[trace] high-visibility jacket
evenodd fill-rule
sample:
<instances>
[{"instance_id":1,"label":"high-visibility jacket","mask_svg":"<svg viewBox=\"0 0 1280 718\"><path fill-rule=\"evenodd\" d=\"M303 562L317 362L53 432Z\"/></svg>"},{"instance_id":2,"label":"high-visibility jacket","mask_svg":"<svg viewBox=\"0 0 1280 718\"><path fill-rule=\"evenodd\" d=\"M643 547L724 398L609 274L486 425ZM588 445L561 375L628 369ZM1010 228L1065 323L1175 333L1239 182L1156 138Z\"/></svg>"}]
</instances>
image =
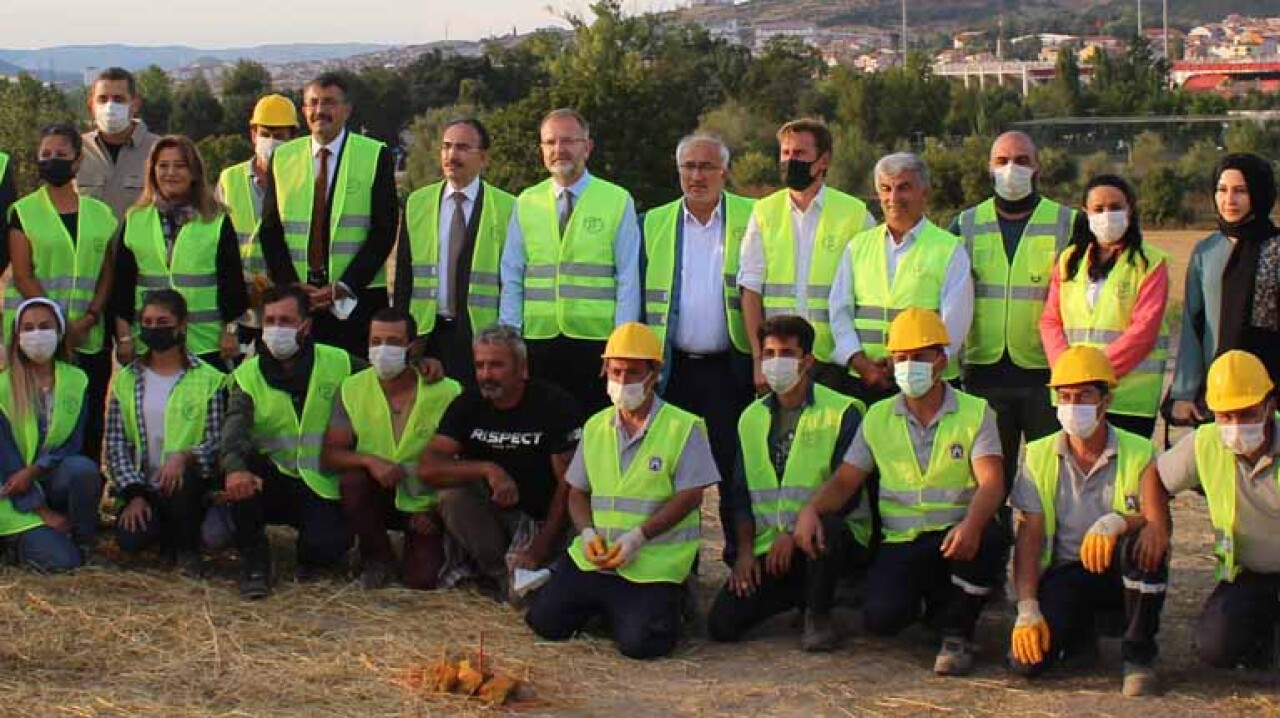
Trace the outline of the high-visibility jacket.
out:
<instances>
[{"instance_id":1,"label":"high-visibility jacket","mask_svg":"<svg viewBox=\"0 0 1280 718\"><path fill-rule=\"evenodd\" d=\"M620 454L614 408L604 409L588 420L583 433L583 448L586 472L590 483L592 518L596 531L610 544L632 529L640 527L655 512L675 496L674 475L681 455L694 427L702 425L702 419L664 402L652 418L641 445L625 473L620 468ZM697 553L700 536L700 510L696 507L669 530L648 540L628 564L616 570L625 579L639 583L669 582L681 584L687 577ZM569 547L570 558L584 571L599 570L586 557L580 536Z\"/></svg>"},{"instance_id":2,"label":"high-visibility jacket","mask_svg":"<svg viewBox=\"0 0 1280 718\"><path fill-rule=\"evenodd\" d=\"M859 401L816 384L813 388L813 403L805 407L800 417L781 480L777 474L770 456L769 433L772 415L765 397L754 402L740 416L738 430L755 528L754 552L758 556L767 554L780 534L793 532L800 511L812 496L831 475L831 459L838 441L843 418L850 405L857 405L859 412L865 414L865 406ZM870 546L871 526L869 507L864 499L858 507L865 510L851 513L848 524L856 539L864 546Z\"/></svg>"},{"instance_id":3,"label":"high-visibility jacket","mask_svg":"<svg viewBox=\"0 0 1280 718\"><path fill-rule=\"evenodd\" d=\"M187 347L195 354L204 354L218 351L224 324L218 308L218 278L216 260L224 215L220 213L208 222L197 215L181 227L174 242L170 257L158 211L154 206L130 209L126 219L124 243L135 255L138 273L134 307L140 312L146 292L153 289L173 289L183 295L188 305Z\"/></svg>"},{"instance_id":4,"label":"high-visibility jacket","mask_svg":"<svg viewBox=\"0 0 1280 718\"><path fill-rule=\"evenodd\" d=\"M949 264L960 240L926 219L911 247L900 257L891 283L888 275L887 240L887 224L860 233L851 243L850 258L855 308L854 325L863 351L869 359L888 357L887 342L889 325L901 310L914 307L942 313L941 298ZM953 356L942 376L948 380L959 376L958 362Z\"/></svg>"},{"instance_id":5,"label":"high-visibility jacket","mask_svg":"<svg viewBox=\"0 0 1280 718\"><path fill-rule=\"evenodd\" d=\"M1057 488L1060 475L1060 457L1057 451L1058 443L1064 433L1060 431L1029 443L1026 448L1026 469L1037 491L1043 511L1045 533L1040 565L1043 570L1052 565L1057 522ZM1150 440L1116 427L1110 427L1115 433L1117 442L1116 471L1112 502L1113 511L1122 515L1135 515L1140 513L1140 482L1143 473L1154 457L1154 448Z\"/></svg>"},{"instance_id":6,"label":"high-visibility jacket","mask_svg":"<svg viewBox=\"0 0 1280 718\"><path fill-rule=\"evenodd\" d=\"M614 328L616 315L616 258L614 254L614 241L625 214L630 195L623 188L593 176L580 197L576 197L573 211L562 238L559 229L559 214L553 181L548 179L522 192L516 202L518 220L525 246L526 266L524 281L523 332L527 339L547 339L562 335L576 339L606 340Z\"/></svg>"},{"instance_id":7,"label":"high-visibility jacket","mask_svg":"<svg viewBox=\"0 0 1280 718\"><path fill-rule=\"evenodd\" d=\"M1239 534L1237 522L1237 456L1222 443L1220 429L1215 422L1197 427L1194 440L1197 472L1204 491L1215 536L1213 552L1217 560L1215 576L1218 581L1233 582L1242 570L1237 561L1236 547ZM1268 480L1280 482L1280 472L1273 476Z\"/></svg>"},{"instance_id":8,"label":"high-visibility jacket","mask_svg":"<svg viewBox=\"0 0 1280 718\"><path fill-rule=\"evenodd\" d=\"M347 131L337 166L337 177L330 177L330 235L328 275L331 282L339 281L357 253L367 240L372 218L372 196L378 161L384 143ZM303 136L278 147L273 157L272 172L285 239L297 276L304 282L308 275L308 248L310 243L313 202L326 200L314 197L315 179L315 158L312 153L310 136ZM385 268L380 268L369 287L386 287Z\"/></svg>"},{"instance_id":9,"label":"high-visibility jacket","mask_svg":"<svg viewBox=\"0 0 1280 718\"><path fill-rule=\"evenodd\" d=\"M1069 252L1064 252L1059 260L1061 319L1069 345L1083 344L1104 350L1112 342L1118 339L1131 324L1133 310L1142 284L1169 258L1165 252L1147 244L1142 248L1148 260L1144 267L1138 257L1131 263L1125 253L1120 256L1104 280L1095 305L1091 308L1088 302L1088 254L1083 258L1073 279L1066 280L1066 268ZM1169 342L1167 314L1161 320L1157 342L1151 353L1130 372L1119 378L1110 412L1122 415L1154 417L1159 405Z\"/></svg>"},{"instance_id":10,"label":"high-visibility jacket","mask_svg":"<svg viewBox=\"0 0 1280 718\"><path fill-rule=\"evenodd\" d=\"M14 203L10 212L19 219L30 244L33 273L47 296L61 306L69 324L85 316L92 301L110 240L114 237L118 224L112 209L103 202L84 195L79 195L76 237L72 237L49 196L47 188L42 187ZM100 321L95 323L87 338L77 349L83 353L101 352L103 341L103 327ZM23 300L15 282L10 279L6 293L6 303L15 309Z\"/></svg>"},{"instance_id":11,"label":"high-visibility jacket","mask_svg":"<svg viewBox=\"0 0 1280 718\"><path fill-rule=\"evenodd\" d=\"M683 218L683 198L646 212L644 226L644 240L647 261L644 298L646 322L665 344L671 310L675 277L677 237ZM741 309L741 299L737 287L737 277L741 241L751 216L753 200L724 192L721 209L724 234L723 245L723 293L729 333L733 346L740 352L748 354L751 350Z\"/></svg>"},{"instance_id":12,"label":"high-visibility jacket","mask_svg":"<svg viewBox=\"0 0 1280 718\"><path fill-rule=\"evenodd\" d=\"M59 361L54 366L53 404L49 424L42 442L39 436L38 420L33 406L24 416L14 416L11 382L8 371L0 372L0 413L4 413L24 465L30 466L42 452L61 446L69 440L79 424L88 383L87 375L75 366ZM42 525L43 521L37 514L17 511L8 497L0 497L0 536L14 535Z\"/></svg>"},{"instance_id":13,"label":"high-visibility jacket","mask_svg":"<svg viewBox=\"0 0 1280 718\"><path fill-rule=\"evenodd\" d=\"M397 486L395 502L400 512L415 513L426 511L438 503L437 493L418 478L418 468L421 456L435 434L444 412L462 388L457 382L448 378L431 385L419 376L413 406L398 440L394 436L389 405L374 369L370 368L354 374L342 382L341 401L357 433L356 451L399 464L407 477Z\"/></svg>"},{"instance_id":14,"label":"high-visibility jacket","mask_svg":"<svg viewBox=\"0 0 1280 718\"><path fill-rule=\"evenodd\" d=\"M830 362L834 348L834 340L831 332L828 302L832 283L845 248L853 237L864 230L868 210L861 200L828 186L824 190L823 206L814 237L808 278L796 277L796 244L791 217L792 207L788 190L781 190L758 201L754 206L753 215L761 235L767 264L762 299L765 317L799 314L796 296L797 284L806 283L807 319L815 329L814 355L820 360Z\"/></svg>"},{"instance_id":15,"label":"high-visibility jacket","mask_svg":"<svg viewBox=\"0 0 1280 718\"><path fill-rule=\"evenodd\" d=\"M266 269L257 235L261 217L259 206L255 199L253 159L225 168L220 175L218 182L223 200L236 232L241 252L243 274L248 282L256 275L265 273Z\"/></svg>"},{"instance_id":16,"label":"high-visibility jacket","mask_svg":"<svg viewBox=\"0 0 1280 718\"><path fill-rule=\"evenodd\" d=\"M163 433L163 460L174 454L192 450L204 441L209 406L218 392L225 387L226 376L207 364L200 362L188 368L174 385L165 406L163 426L146 428L148 435L158 431ZM135 450L135 468L145 473L147 466L147 446L141 441L140 414L135 395L137 376L134 370L127 368L117 374L111 390L119 405L125 435Z\"/></svg>"},{"instance_id":17,"label":"high-visibility jacket","mask_svg":"<svg viewBox=\"0 0 1280 718\"><path fill-rule=\"evenodd\" d=\"M255 447L266 455L283 474L302 479L312 491L322 498L336 501L339 497L338 477L320 470L320 457L324 436L341 383L351 374L350 356L344 350L316 343L314 363L300 419L288 394L269 385L262 373L260 365L261 357L255 356L236 369L232 376L237 385L254 401L254 420L251 435Z\"/></svg>"},{"instance_id":18,"label":"high-visibility jacket","mask_svg":"<svg viewBox=\"0 0 1280 718\"><path fill-rule=\"evenodd\" d=\"M1015 365L1027 369L1046 369L1049 365L1040 337L1038 325L1048 293L1053 265L1057 257L1068 244L1075 214L1074 210L1042 198L1029 218L1011 260L1007 255L994 198L961 212L958 222L960 234L970 258L975 280L975 301L972 327L964 346L965 364L988 365L996 363L1006 351Z\"/></svg>"},{"instance_id":19,"label":"high-visibility jacket","mask_svg":"<svg viewBox=\"0 0 1280 718\"><path fill-rule=\"evenodd\" d=\"M497 322L500 292L499 266L510 218L515 202L514 196L487 183L483 183L482 204L471 262L470 282L465 300L459 296L458 306L466 308L473 330L477 331ZM448 183L441 181L416 190L409 196L405 210L405 221L411 246L413 283L409 311L415 317L420 333L428 333L434 329L438 310L439 219L441 202L452 201L448 196Z\"/></svg>"},{"instance_id":20,"label":"high-visibility jacket","mask_svg":"<svg viewBox=\"0 0 1280 718\"><path fill-rule=\"evenodd\" d=\"M942 416L937 426L933 450L928 465L921 468L916 457L906 416L896 412L894 407L900 397L885 399L872 406L862 426L863 432L880 476L879 506L885 543L902 543L912 541L920 534L948 529L964 519L978 486L972 468L972 450L988 404L983 399L955 390L950 390L955 396L957 409Z\"/></svg>"}]
</instances>

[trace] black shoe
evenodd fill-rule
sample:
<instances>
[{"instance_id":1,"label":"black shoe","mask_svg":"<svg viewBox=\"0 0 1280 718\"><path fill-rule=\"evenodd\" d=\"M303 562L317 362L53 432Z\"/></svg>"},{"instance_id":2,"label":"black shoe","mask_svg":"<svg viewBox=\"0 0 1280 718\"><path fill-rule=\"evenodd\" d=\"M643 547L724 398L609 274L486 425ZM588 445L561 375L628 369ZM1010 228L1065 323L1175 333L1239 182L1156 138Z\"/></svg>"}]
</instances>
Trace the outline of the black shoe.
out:
<instances>
[{"instance_id":1,"label":"black shoe","mask_svg":"<svg viewBox=\"0 0 1280 718\"><path fill-rule=\"evenodd\" d=\"M264 568L245 569L240 581L240 593L242 598L246 600L260 600L266 598L270 591L270 582L269 571Z\"/></svg>"},{"instance_id":2,"label":"black shoe","mask_svg":"<svg viewBox=\"0 0 1280 718\"><path fill-rule=\"evenodd\" d=\"M202 579L205 575L205 569L202 558L198 551L186 549L187 550L178 550L175 557L175 566L177 571L183 576L192 579Z\"/></svg>"},{"instance_id":3,"label":"black shoe","mask_svg":"<svg viewBox=\"0 0 1280 718\"><path fill-rule=\"evenodd\" d=\"M395 567L387 562L371 561L366 563L361 572L359 580L362 590L375 590L383 588L389 584L395 576Z\"/></svg>"}]
</instances>

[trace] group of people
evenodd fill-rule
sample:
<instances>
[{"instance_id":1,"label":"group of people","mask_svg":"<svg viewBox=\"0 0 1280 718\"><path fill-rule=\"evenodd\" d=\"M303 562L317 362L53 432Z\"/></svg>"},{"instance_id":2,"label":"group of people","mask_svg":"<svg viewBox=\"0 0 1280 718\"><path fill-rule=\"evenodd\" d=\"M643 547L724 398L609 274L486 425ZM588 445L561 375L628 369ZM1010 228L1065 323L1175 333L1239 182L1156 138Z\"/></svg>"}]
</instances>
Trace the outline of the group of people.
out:
<instances>
[{"instance_id":1,"label":"group of people","mask_svg":"<svg viewBox=\"0 0 1280 718\"><path fill-rule=\"evenodd\" d=\"M674 150L681 197L640 214L627 190L586 170L593 146L587 119L567 107L548 112L538 128L548 179L514 196L484 181L491 136L474 117L448 122L438 143L442 180L412 192L401 211L389 149L346 128L351 109L341 77L323 74L303 88L302 118L283 95L262 97L248 123L255 156L208 184L197 148L183 136L154 137L136 116L142 99L129 72L111 68L97 77L88 100L97 128L83 135L63 124L41 131L38 190L17 200L0 154L0 200L7 201L5 368L0 381L0 533L23 564L62 571L94 559L105 475L121 550L156 547L190 577L203 574L202 550L234 545L245 599L267 597L275 578L267 524L297 528L296 576L301 580L343 570L356 545L361 586L449 587L469 582L494 597L527 605L526 623L542 638L564 640L603 616L623 655L648 659L672 652L690 610L705 488L717 485L728 577L706 614L711 639L737 642L770 617L799 608L803 650L833 650L842 638L832 610L841 583L860 583L866 632L890 636L921 620L941 633L936 673L968 673L979 616L1011 565L1018 607L1009 660L1025 676L1096 655L1099 630L1122 630L1125 694L1150 694L1170 552L1169 497L1197 486L1207 495L1220 579L1199 620L1198 651L1213 666L1274 666L1280 609L1280 489L1274 382L1280 369L1280 234L1268 217L1277 197L1271 163L1250 155L1226 155L1213 174L1219 229L1196 247L1188 274L1173 387L1162 395L1170 339L1168 255L1143 241L1133 187L1113 174L1091 178L1076 209L1039 195L1037 147L1021 132L1000 135L989 154L994 194L943 229L928 219L929 170L917 155L895 152L875 164L874 182L884 220L878 224L862 201L825 184L834 138L821 120L796 119L779 128L781 191L755 201L725 191L731 150L714 136L690 134ZM1150 439L1162 407L1170 420L1199 427L1161 456Z\"/></svg>"}]
</instances>

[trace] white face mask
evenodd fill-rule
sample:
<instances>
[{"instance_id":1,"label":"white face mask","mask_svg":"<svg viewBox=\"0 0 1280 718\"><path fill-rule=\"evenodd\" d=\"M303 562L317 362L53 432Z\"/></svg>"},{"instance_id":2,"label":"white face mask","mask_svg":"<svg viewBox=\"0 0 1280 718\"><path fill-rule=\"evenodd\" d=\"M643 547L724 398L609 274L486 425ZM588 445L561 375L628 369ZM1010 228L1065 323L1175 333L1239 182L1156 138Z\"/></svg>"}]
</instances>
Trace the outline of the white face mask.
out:
<instances>
[{"instance_id":1,"label":"white face mask","mask_svg":"<svg viewBox=\"0 0 1280 718\"><path fill-rule=\"evenodd\" d=\"M118 134L128 129L131 120L130 115L130 108L128 104L117 102L110 102L96 105L94 110L95 122L99 130L106 134Z\"/></svg>"},{"instance_id":2,"label":"white face mask","mask_svg":"<svg viewBox=\"0 0 1280 718\"><path fill-rule=\"evenodd\" d=\"M50 329L23 331L19 336L19 345L25 356L30 360L38 364L43 364L49 361L55 354L59 340L58 331Z\"/></svg>"},{"instance_id":3,"label":"white face mask","mask_svg":"<svg viewBox=\"0 0 1280 718\"><path fill-rule=\"evenodd\" d=\"M282 326L263 327L262 336L262 342L276 360L286 361L295 355L299 349L297 328Z\"/></svg>"},{"instance_id":4,"label":"white face mask","mask_svg":"<svg viewBox=\"0 0 1280 718\"><path fill-rule=\"evenodd\" d=\"M260 136L255 138L254 145L255 154L260 164L264 166L269 165L276 149L285 142L268 136Z\"/></svg>"},{"instance_id":5,"label":"white face mask","mask_svg":"<svg viewBox=\"0 0 1280 718\"><path fill-rule=\"evenodd\" d=\"M1033 191L1035 171L1031 168L1013 163L1010 163L992 172L996 195L1008 201L1018 201L1030 195Z\"/></svg>"},{"instance_id":6,"label":"white face mask","mask_svg":"<svg viewBox=\"0 0 1280 718\"><path fill-rule=\"evenodd\" d=\"M1069 404L1061 403L1057 408L1058 419L1064 431L1068 434L1080 439L1087 439L1093 435L1099 424L1098 405L1094 404Z\"/></svg>"},{"instance_id":7,"label":"white face mask","mask_svg":"<svg viewBox=\"0 0 1280 718\"><path fill-rule=\"evenodd\" d=\"M623 411L632 412L638 409L644 402L647 396L647 391L644 382L624 384L610 379L607 385L607 392L614 406Z\"/></svg>"},{"instance_id":8,"label":"white face mask","mask_svg":"<svg viewBox=\"0 0 1280 718\"><path fill-rule=\"evenodd\" d=\"M761 365L761 370L771 390L776 394L785 394L797 385L800 380L800 359L793 357L775 357L762 360Z\"/></svg>"},{"instance_id":9,"label":"white face mask","mask_svg":"<svg viewBox=\"0 0 1280 718\"><path fill-rule=\"evenodd\" d=\"M909 398L918 398L926 394L932 387L934 383L934 371L932 362L904 361L896 363L894 367L895 381L902 392Z\"/></svg>"},{"instance_id":10,"label":"white face mask","mask_svg":"<svg viewBox=\"0 0 1280 718\"><path fill-rule=\"evenodd\" d=\"M1219 424L1222 443L1230 450L1237 455L1248 455L1257 450L1263 443L1265 439L1265 424L1260 422L1255 424Z\"/></svg>"},{"instance_id":11,"label":"white face mask","mask_svg":"<svg viewBox=\"0 0 1280 718\"><path fill-rule=\"evenodd\" d=\"M390 345L381 345L369 348L369 356L370 362L375 372L380 379L387 380L397 377L403 372L406 366L406 359L407 351L405 347Z\"/></svg>"},{"instance_id":12,"label":"white face mask","mask_svg":"<svg viewBox=\"0 0 1280 718\"><path fill-rule=\"evenodd\" d=\"M1129 216L1127 211L1109 211L1100 213L1087 215L1090 229L1099 242L1104 245L1114 245L1122 239L1129 226Z\"/></svg>"}]
</instances>

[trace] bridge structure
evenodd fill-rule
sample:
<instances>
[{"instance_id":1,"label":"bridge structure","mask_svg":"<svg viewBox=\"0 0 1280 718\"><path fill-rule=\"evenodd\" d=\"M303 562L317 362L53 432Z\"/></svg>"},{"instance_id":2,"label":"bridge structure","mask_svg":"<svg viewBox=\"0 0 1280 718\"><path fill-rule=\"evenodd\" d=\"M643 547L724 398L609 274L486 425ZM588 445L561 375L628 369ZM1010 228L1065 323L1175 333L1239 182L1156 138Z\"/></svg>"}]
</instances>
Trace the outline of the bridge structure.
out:
<instances>
[{"instance_id":1,"label":"bridge structure","mask_svg":"<svg viewBox=\"0 0 1280 718\"><path fill-rule=\"evenodd\" d=\"M1033 86L1049 82L1056 76L1056 67L1054 62L1040 61L976 61L974 62L950 62L936 63L933 68L936 75L962 80L966 89L975 85L984 90L988 84L1017 87L1025 96ZM1088 65L1081 65L1080 70L1081 78L1088 78L1092 73L1092 68Z\"/></svg>"},{"instance_id":2,"label":"bridge structure","mask_svg":"<svg viewBox=\"0 0 1280 718\"><path fill-rule=\"evenodd\" d=\"M1220 81L1243 80L1280 80L1280 55L1227 60L1219 59L1185 60L1173 63L1170 74L1173 82L1181 88L1190 82L1197 85L1212 85L1215 78Z\"/></svg>"}]
</instances>

